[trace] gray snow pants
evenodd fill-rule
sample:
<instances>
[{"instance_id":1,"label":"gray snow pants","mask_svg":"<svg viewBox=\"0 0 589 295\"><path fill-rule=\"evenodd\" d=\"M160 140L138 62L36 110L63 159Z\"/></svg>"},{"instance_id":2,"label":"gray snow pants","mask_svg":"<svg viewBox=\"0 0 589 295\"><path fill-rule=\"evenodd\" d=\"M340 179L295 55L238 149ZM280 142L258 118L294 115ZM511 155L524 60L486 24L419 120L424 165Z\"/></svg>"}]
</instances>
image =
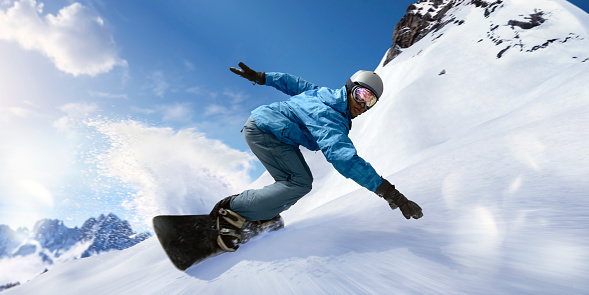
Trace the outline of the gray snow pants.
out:
<instances>
[{"instance_id":1,"label":"gray snow pants","mask_svg":"<svg viewBox=\"0 0 589 295\"><path fill-rule=\"evenodd\" d=\"M276 182L261 189L247 190L231 199L230 208L250 221L267 220L288 209L302 197L311 191L313 178L312 174L298 147L281 142L273 134L260 131L254 120L250 115L243 129L244 137L250 148L274 179Z\"/></svg>"}]
</instances>

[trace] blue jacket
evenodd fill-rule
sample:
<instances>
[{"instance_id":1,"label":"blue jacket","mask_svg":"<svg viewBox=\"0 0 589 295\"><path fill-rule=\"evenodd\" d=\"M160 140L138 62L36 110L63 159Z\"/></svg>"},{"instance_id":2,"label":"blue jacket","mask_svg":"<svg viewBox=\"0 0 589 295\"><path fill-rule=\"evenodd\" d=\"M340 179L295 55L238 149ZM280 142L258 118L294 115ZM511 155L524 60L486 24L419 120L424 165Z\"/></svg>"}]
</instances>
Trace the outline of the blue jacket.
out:
<instances>
[{"instance_id":1,"label":"blue jacket","mask_svg":"<svg viewBox=\"0 0 589 295\"><path fill-rule=\"evenodd\" d=\"M357 155L357 151L348 135L351 128L351 114L348 106L346 86L336 90L317 86L291 74L266 72L266 85L271 86L292 97L288 100L258 107L251 113L257 125L262 131L274 134L280 141L297 147L301 145L312 151L321 150L327 159L340 174L355 181L360 185L374 192L381 183L382 179L370 164Z\"/></svg>"}]
</instances>

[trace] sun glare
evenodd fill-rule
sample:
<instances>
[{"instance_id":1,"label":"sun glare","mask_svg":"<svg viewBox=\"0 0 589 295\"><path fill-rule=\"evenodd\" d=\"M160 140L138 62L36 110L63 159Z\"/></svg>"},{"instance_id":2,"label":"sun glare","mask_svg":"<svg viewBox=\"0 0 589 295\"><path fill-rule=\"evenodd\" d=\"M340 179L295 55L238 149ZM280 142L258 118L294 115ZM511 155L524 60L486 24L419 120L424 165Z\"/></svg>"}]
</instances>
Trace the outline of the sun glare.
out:
<instances>
[{"instance_id":1,"label":"sun glare","mask_svg":"<svg viewBox=\"0 0 589 295\"><path fill-rule=\"evenodd\" d=\"M50 216L55 206L54 194L51 190L61 169L56 169L56 160L51 158L51 149L47 143L37 142L32 142L22 139L14 138L11 142L3 144L1 148L0 162L2 166L2 175L0 191L1 217L0 224L5 223L11 226L31 226L40 218Z\"/></svg>"}]
</instances>

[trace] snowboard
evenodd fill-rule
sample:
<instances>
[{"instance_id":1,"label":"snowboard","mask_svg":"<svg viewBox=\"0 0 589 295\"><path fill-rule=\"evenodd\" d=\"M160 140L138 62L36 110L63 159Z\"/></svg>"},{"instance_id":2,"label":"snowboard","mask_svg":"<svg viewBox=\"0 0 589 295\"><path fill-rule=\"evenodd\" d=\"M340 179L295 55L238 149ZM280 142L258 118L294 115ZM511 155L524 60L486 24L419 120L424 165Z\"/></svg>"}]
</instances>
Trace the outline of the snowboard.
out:
<instances>
[{"instance_id":1,"label":"snowboard","mask_svg":"<svg viewBox=\"0 0 589 295\"><path fill-rule=\"evenodd\" d=\"M219 232L215 229L215 221L208 215L161 215L153 218L153 226L157 237L166 254L171 261L178 269L183 271L196 264L210 257L225 253L219 247L216 240ZM278 230L284 227L284 222L281 216L279 215L274 218L262 224L258 222L247 222L241 230L242 244L247 242L260 233Z\"/></svg>"},{"instance_id":2,"label":"snowboard","mask_svg":"<svg viewBox=\"0 0 589 295\"><path fill-rule=\"evenodd\" d=\"M200 262L210 257L220 254L224 252L217 245L216 239L217 233L214 227L214 222L209 215L161 215L153 218L153 226L157 237L166 254L176 268L183 271L191 266Z\"/></svg>"}]
</instances>

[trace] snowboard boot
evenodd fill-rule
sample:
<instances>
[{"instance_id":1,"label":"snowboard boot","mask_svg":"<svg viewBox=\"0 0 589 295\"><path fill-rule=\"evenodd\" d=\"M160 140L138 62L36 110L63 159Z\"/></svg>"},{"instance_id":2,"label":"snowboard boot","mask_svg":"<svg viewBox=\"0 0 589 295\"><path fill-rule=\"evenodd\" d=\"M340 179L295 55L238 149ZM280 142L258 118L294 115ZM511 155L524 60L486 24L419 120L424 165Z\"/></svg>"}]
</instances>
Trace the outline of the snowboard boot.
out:
<instances>
[{"instance_id":1,"label":"snowboard boot","mask_svg":"<svg viewBox=\"0 0 589 295\"><path fill-rule=\"evenodd\" d=\"M218 245L223 251L230 252L236 251L239 247L239 245L242 241L242 237L241 233L245 223L247 220L242 216L230 209L230 202L233 196L230 196L217 203L211 212L210 215L214 222L215 229L218 233L216 241Z\"/></svg>"},{"instance_id":2,"label":"snowboard boot","mask_svg":"<svg viewBox=\"0 0 589 295\"><path fill-rule=\"evenodd\" d=\"M278 215L273 218L269 220L251 221L246 221L243 226L241 235L242 239L242 244L250 240L257 235L263 232L269 232L278 230L284 227L284 222L283 218L279 215Z\"/></svg>"}]
</instances>

